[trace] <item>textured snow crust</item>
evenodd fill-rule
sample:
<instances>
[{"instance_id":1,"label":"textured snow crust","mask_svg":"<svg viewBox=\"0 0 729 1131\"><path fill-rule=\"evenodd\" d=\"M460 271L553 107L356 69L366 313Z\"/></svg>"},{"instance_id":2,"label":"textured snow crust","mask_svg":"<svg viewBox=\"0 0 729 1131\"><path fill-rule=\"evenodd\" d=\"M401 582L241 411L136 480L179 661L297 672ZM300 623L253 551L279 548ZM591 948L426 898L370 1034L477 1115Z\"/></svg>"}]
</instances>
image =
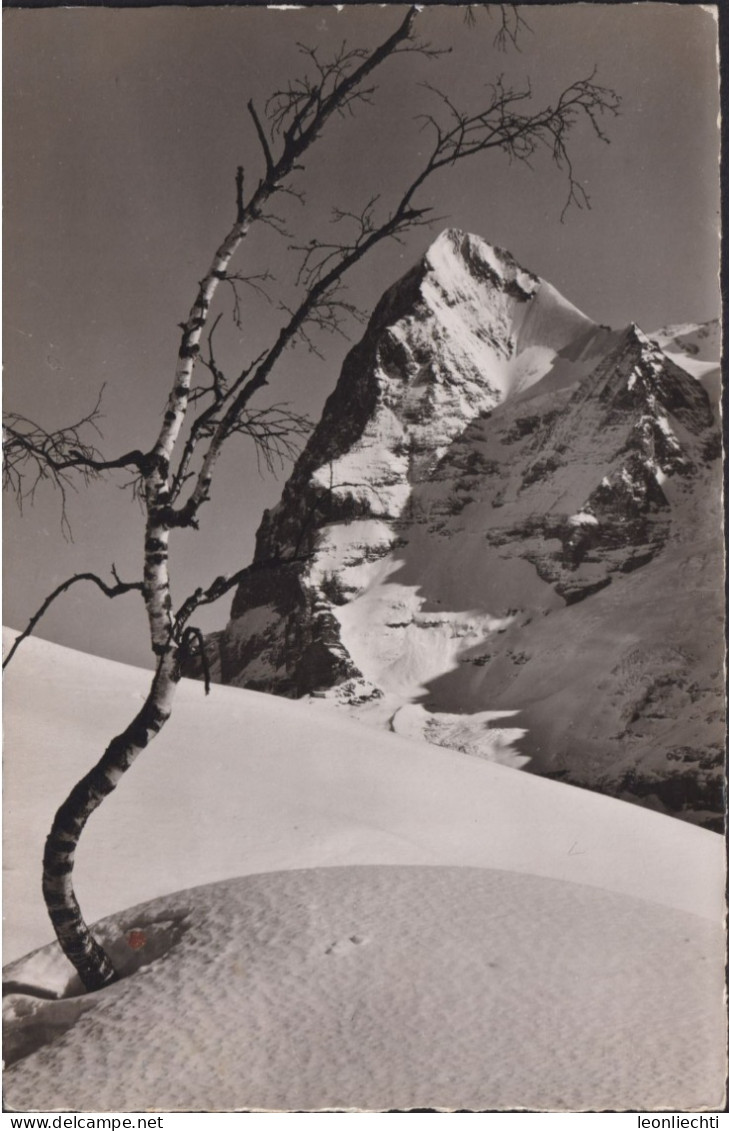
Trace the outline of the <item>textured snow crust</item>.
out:
<instances>
[{"instance_id":1,"label":"textured snow crust","mask_svg":"<svg viewBox=\"0 0 729 1131\"><path fill-rule=\"evenodd\" d=\"M564 1110L696 1110L722 1102L724 1055L720 929L703 919L594 888L490 869L378 866L269 873L186 891L130 910L103 923L104 936L147 940L151 947L161 934L166 949L155 962L129 970L126 979L96 994L37 1003L35 1015L22 1018L26 1043L43 1042L6 1072L6 1096L16 1108L75 1110L278 1110L442 1108ZM14 971L30 980L47 955L41 952Z\"/></svg>"}]
</instances>

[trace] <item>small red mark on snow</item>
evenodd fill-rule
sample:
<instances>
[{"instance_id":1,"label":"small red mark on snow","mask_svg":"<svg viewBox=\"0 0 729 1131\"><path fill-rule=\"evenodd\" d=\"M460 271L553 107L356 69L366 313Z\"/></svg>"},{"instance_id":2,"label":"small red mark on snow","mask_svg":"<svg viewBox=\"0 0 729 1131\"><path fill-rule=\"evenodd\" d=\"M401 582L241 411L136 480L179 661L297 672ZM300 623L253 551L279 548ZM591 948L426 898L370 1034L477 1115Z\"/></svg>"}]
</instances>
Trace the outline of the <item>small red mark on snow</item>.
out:
<instances>
[{"instance_id":1,"label":"small red mark on snow","mask_svg":"<svg viewBox=\"0 0 729 1131\"><path fill-rule=\"evenodd\" d=\"M146 936L143 930L139 929L132 929L127 936L128 945L134 950L138 950L144 947L146 940Z\"/></svg>"}]
</instances>

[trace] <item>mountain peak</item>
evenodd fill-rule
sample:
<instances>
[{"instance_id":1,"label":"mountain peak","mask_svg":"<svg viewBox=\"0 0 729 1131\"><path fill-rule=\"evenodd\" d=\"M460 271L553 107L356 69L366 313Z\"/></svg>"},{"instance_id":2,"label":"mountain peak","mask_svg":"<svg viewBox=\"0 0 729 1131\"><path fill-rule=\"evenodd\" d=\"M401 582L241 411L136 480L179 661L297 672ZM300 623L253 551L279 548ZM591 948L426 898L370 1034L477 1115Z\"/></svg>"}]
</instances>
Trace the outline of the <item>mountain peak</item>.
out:
<instances>
[{"instance_id":1,"label":"mountain peak","mask_svg":"<svg viewBox=\"0 0 729 1131\"><path fill-rule=\"evenodd\" d=\"M709 599L712 562L720 573L718 431L706 390L633 323L617 332L593 322L547 282L477 235L450 228L439 235L412 269L384 293L362 339L346 357L340 379L274 510L266 513L259 532L254 566L243 574L227 629L206 644L214 672L221 681L292 696L323 695L375 725L515 766L522 765L622 796L655 796L670 810L676 795L696 819L709 824L721 807L720 707L722 647L709 654L703 632L717 612ZM491 726L490 718L519 712L512 724Z\"/></svg>"},{"instance_id":2,"label":"mountain peak","mask_svg":"<svg viewBox=\"0 0 729 1131\"><path fill-rule=\"evenodd\" d=\"M527 301L535 294L541 281L536 275L520 266L510 252L490 243L481 237L455 228L449 228L442 232L432 244L425 255L425 264L446 280L464 269L477 281L499 287L516 298Z\"/></svg>"}]
</instances>

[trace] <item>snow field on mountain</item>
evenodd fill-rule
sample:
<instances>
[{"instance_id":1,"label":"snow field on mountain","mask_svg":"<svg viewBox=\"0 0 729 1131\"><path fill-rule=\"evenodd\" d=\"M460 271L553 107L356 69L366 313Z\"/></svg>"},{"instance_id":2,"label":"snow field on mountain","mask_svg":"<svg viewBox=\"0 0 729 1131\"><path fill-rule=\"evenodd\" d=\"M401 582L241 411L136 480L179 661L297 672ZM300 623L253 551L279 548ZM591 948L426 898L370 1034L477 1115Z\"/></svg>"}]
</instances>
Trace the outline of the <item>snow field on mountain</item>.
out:
<instances>
[{"instance_id":1,"label":"snow field on mountain","mask_svg":"<svg viewBox=\"0 0 729 1131\"><path fill-rule=\"evenodd\" d=\"M380 545L387 550L392 538L387 526L366 519L325 527L309 577L309 583L326 591L326 581L334 569L349 598L345 604L333 606L331 610L339 624L342 643L364 680L324 695L324 703L347 703L347 710L369 726L381 727L517 767L529 761L515 745L525 732L521 727L494 727L491 722L517 712L482 711L463 717L427 711L418 702L428 697L428 684L450 671L456 671L463 653L484 646L515 619L503 606L504 585L500 589L501 616L473 607L452 612L451 590L457 589L460 602L473 591L475 601L483 598L483 552L477 544L430 542L419 546L417 529L411 533L405 555L398 550L373 558L371 548ZM547 605L562 605L561 599L542 583L531 566L518 562L509 564L506 592L518 609L535 589L546 590ZM408 565L416 562L420 585L407 584ZM366 686L381 688L384 694L367 699ZM365 701L354 705L359 690ZM493 561L488 570L495 573Z\"/></svg>"},{"instance_id":2,"label":"snow field on mountain","mask_svg":"<svg viewBox=\"0 0 729 1131\"><path fill-rule=\"evenodd\" d=\"M409 702L424 693L426 682L455 666L459 652L488 638L491 633L505 627L512 618L492 616L479 610L465 610L461 612L424 612L418 591L388 578L398 570L399 562L389 559L385 570L373 570L373 576L360 598L334 610L342 629L342 639L356 665L369 680ZM396 634L385 630L394 627L400 630Z\"/></svg>"},{"instance_id":3,"label":"snow field on mountain","mask_svg":"<svg viewBox=\"0 0 729 1131\"><path fill-rule=\"evenodd\" d=\"M721 352L721 326L718 319L704 324L686 323L665 326L651 333L650 337L658 342L663 349L677 352L681 356L688 356L695 359L715 363Z\"/></svg>"},{"instance_id":4,"label":"snow field on mountain","mask_svg":"<svg viewBox=\"0 0 729 1131\"><path fill-rule=\"evenodd\" d=\"M714 405L719 406L721 402L721 372L719 361L722 352L721 326L718 320L699 325L690 323L671 325L650 333L649 337L660 345L667 357L702 383Z\"/></svg>"},{"instance_id":5,"label":"snow field on mountain","mask_svg":"<svg viewBox=\"0 0 729 1131\"><path fill-rule=\"evenodd\" d=\"M504 765L519 768L529 763L529 758L519 752L515 745L527 732L522 728L496 725L513 716L518 716L518 711L489 711L475 712L468 715L431 712L418 703L406 703L395 709L390 718L390 728L393 733L428 742Z\"/></svg>"},{"instance_id":6,"label":"snow field on mountain","mask_svg":"<svg viewBox=\"0 0 729 1131\"><path fill-rule=\"evenodd\" d=\"M6 1074L6 1100L15 1108L103 1110L440 1106L567 1108L713 1106L722 1092L722 841L714 834L590 793L405 738L372 731L309 705L215 685L207 700L199 683L182 681L172 719L88 824L79 848L76 877L80 901L89 920L112 914L102 931L125 978L96 995L79 995L72 971L53 944L6 967L6 1051L21 1058ZM6 674L5 862L6 961L46 942L50 935L39 893L39 862L53 810L143 700L149 673L32 639L24 643Z\"/></svg>"}]
</instances>

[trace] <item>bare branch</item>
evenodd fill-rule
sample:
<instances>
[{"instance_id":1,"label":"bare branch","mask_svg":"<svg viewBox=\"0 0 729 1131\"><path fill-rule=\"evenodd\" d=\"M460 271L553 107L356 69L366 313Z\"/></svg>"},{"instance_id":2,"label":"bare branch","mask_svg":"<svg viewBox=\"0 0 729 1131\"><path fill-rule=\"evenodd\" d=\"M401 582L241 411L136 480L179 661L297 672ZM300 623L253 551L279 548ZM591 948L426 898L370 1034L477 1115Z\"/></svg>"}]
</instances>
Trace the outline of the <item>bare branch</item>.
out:
<instances>
[{"instance_id":1,"label":"bare branch","mask_svg":"<svg viewBox=\"0 0 729 1131\"><path fill-rule=\"evenodd\" d=\"M80 581L92 581L107 597L112 598L134 590L143 591L143 582L125 583L121 581L114 565L110 569L115 582L114 586L109 586L97 575L91 572L87 572L76 574L59 585L44 601L38 610L30 619L26 628L16 639L2 665L3 670L10 663L20 645L33 631L35 627L55 599L62 593L68 590L71 586Z\"/></svg>"},{"instance_id":2,"label":"bare branch","mask_svg":"<svg viewBox=\"0 0 729 1131\"><path fill-rule=\"evenodd\" d=\"M242 224L245 217L244 192L244 170L243 166L239 165L236 172L236 223Z\"/></svg>"},{"instance_id":3,"label":"bare branch","mask_svg":"<svg viewBox=\"0 0 729 1131\"><path fill-rule=\"evenodd\" d=\"M302 440L308 436L313 426L311 419L304 414L297 413L286 402L268 406L257 411L248 410L242 414L231 428L229 435L238 434L246 436L254 442L259 473L265 468L269 473L274 474L298 455Z\"/></svg>"},{"instance_id":4,"label":"bare branch","mask_svg":"<svg viewBox=\"0 0 729 1131\"><path fill-rule=\"evenodd\" d=\"M238 273L226 275L223 281L230 286L233 296L233 320L238 329L243 330L241 297L238 284L244 285L250 288L271 304L271 298L263 284L272 280L273 276L268 270L257 274L245 275Z\"/></svg>"},{"instance_id":5,"label":"bare branch","mask_svg":"<svg viewBox=\"0 0 729 1131\"><path fill-rule=\"evenodd\" d=\"M254 123L256 130L264 155L266 167L266 175L269 179L274 173L274 164L270 149L266 135L255 108L252 99L248 101L247 106Z\"/></svg>"},{"instance_id":6,"label":"bare branch","mask_svg":"<svg viewBox=\"0 0 729 1131\"><path fill-rule=\"evenodd\" d=\"M213 378L213 384L212 391L215 399L218 403L226 393L227 383L225 376L216 363L213 348L213 340L215 331L223 316L222 312L217 315L208 334L207 342L208 348L208 359L200 358L209 370Z\"/></svg>"},{"instance_id":7,"label":"bare branch","mask_svg":"<svg viewBox=\"0 0 729 1131\"><path fill-rule=\"evenodd\" d=\"M510 159L529 164L530 158L540 149L545 150L566 174L568 185L567 199L562 212L562 220L571 203L581 208L590 206L588 195L576 175L567 147L567 138L580 119L587 119L599 140L609 141L601 122L605 116L619 114L620 99L614 90L594 83L594 72L586 79L577 81L563 91L555 104L534 112L521 112L519 104L531 99L530 87L521 90L506 87L501 77L488 88L489 100L486 108L475 113L460 111L445 94L428 84L426 88L439 99L446 112L446 124L432 114L419 115L420 122L434 133L434 144L430 159L409 190L411 200L414 191L436 170L451 165L464 158L498 148Z\"/></svg>"},{"instance_id":8,"label":"bare branch","mask_svg":"<svg viewBox=\"0 0 729 1131\"><path fill-rule=\"evenodd\" d=\"M23 415L13 412L4 414L3 421L5 472L17 469L22 462L30 460L41 463L50 471L58 472L74 468L79 469L87 479L107 470L133 466L140 467L144 461L144 454L137 449L115 459L106 459L94 445L83 438L82 429L89 426L101 437L98 421L102 419L101 406L104 386L101 387L95 406L76 423L49 432Z\"/></svg>"},{"instance_id":9,"label":"bare branch","mask_svg":"<svg viewBox=\"0 0 729 1131\"><path fill-rule=\"evenodd\" d=\"M273 133L284 138L284 154L281 160L288 159L293 167L332 114L349 112L356 101L368 101L374 89L362 87L363 82L380 64L410 41L416 9L411 7L396 31L376 49L370 52L360 48L348 49L345 42L332 59L324 62L319 59L316 49L300 45L300 50L310 60L315 76L306 75L290 83L285 90L277 91L268 99L266 110ZM424 54L434 53L427 45L413 44L412 48Z\"/></svg>"},{"instance_id":10,"label":"bare branch","mask_svg":"<svg viewBox=\"0 0 729 1131\"><path fill-rule=\"evenodd\" d=\"M145 456L141 451L135 450L115 459L105 459L94 443L85 438L84 433L90 429L101 435L98 422L101 418L102 387L94 407L78 421L70 425L50 431L18 413L5 413L3 424L3 488L11 491L21 512L26 500L34 501L36 491L42 482L49 482L61 494L61 526L65 539L72 541L72 534L66 511L67 490L76 490L73 473L77 472L84 484L100 478L105 471L126 468L142 468Z\"/></svg>"},{"instance_id":11,"label":"bare branch","mask_svg":"<svg viewBox=\"0 0 729 1131\"><path fill-rule=\"evenodd\" d=\"M395 32L371 52L360 49L341 53L332 64L324 66L319 84L293 94L293 117L285 107L281 124L284 142L278 159L274 157L253 104L248 104L264 154L266 171L248 202L243 201L241 167L236 176L236 221L218 249L206 275L201 281L187 320L183 324L176 369L162 425L150 456L150 465L146 475L145 494L149 507L165 509L169 504L168 472L173 453L187 414L194 367L200 353L200 340L219 283L227 278L230 261L254 221L266 222L284 235L285 231L279 219L263 212L265 204L292 172L301 167L300 159L313 143L332 114L343 112L361 90L364 96L368 95L362 84L373 71L393 54L399 45L410 37L416 10L411 8Z\"/></svg>"},{"instance_id":12,"label":"bare branch","mask_svg":"<svg viewBox=\"0 0 729 1131\"><path fill-rule=\"evenodd\" d=\"M181 456L178 468L173 478L169 499L170 507L177 500L184 485L191 477L189 470L194 455L199 442L214 435L218 424L220 415L240 387L263 358L266 351L260 354L243 370L230 387L225 376L218 366L213 351L213 335L216 327L222 317L222 312L216 319L208 336L208 358L201 357L201 363L210 371L213 378L213 385L209 388L196 390L201 395L212 394L213 401L193 422ZM186 521L179 521L171 511L172 526L195 525L194 514Z\"/></svg>"},{"instance_id":13,"label":"bare branch","mask_svg":"<svg viewBox=\"0 0 729 1131\"><path fill-rule=\"evenodd\" d=\"M494 40L495 46L500 50L506 50L509 44L518 51L520 51L518 40L521 33L525 31L532 33L532 29L522 14L520 6L516 4L502 4L498 6L499 11L500 25ZM491 17L492 6L488 5L487 10Z\"/></svg>"},{"instance_id":14,"label":"bare branch","mask_svg":"<svg viewBox=\"0 0 729 1131\"><path fill-rule=\"evenodd\" d=\"M465 24L471 28L475 27L477 20L477 13L484 7L489 17L493 18L495 11L498 17L499 25L494 40L495 47L501 51L505 51L509 45L519 51L519 37L522 32L527 31L531 33L532 29L523 16L519 5L515 4L483 5L469 4L465 6L464 17Z\"/></svg>"},{"instance_id":15,"label":"bare branch","mask_svg":"<svg viewBox=\"0 0 729 1131\"><path fill-rule=\"evenodd\" d=\"M289 316L277 339L245 381L238 380L225 401L225 412L216 416L216 426L193 491L184 507L175 514L174 524L188 524L209 494L212 471L224 440L234 432L254 394L266 384L283 351L299 337L316 352L308 327L342 333L342 316L354 310L338 296L345 275L382 240L401 237L407 231L430 221L430 208L414 206L415 195L438 170L494 148L503 151L509 159L527 162L540 149L546 149L568 178L568 194L565 210L573 203L580 207L590 207L587 194L575 175L566 144L567 137L580 118L586 116L599 138L606 140L600 121L602 114L618 112L619 99L614 91L594 84L593 75L566 88L555 105L532 113L523 112L520 105L531 98L531 89L517 90L506 87L501 78L489 89L485 108L472 114L461 110L445 95L430 87L445 109L445 122L430 114L424 116L424 125L435 134L431 153L390 214L379 218L375 214L378 197L371 198L360 212L349 210L334 211L333 223L355 225L351 239L331 242L313 241L297 250L303 255L297 281L306 291L297 308L282 307ZM283 131L289 147L299 135L320 100L326 98L321 87L310 86L291 96L297 109ZM344 86L339 69L353 56L345 52L326 70L310 52L324 77Z\"/></svg>"},{"instance_id":16,"label":"bare branch","mask_svg":"<svg viewBox=\"0 0 729 1131\"><path fill-rule=\"evenodd\" d=\"M181 635L178 663L181 671L184 665L192 659L199 658L203 674L205 694L209 695L211 682L210 670L205 649L203 632L198 628L194 627L187 627Z\"/></svg>"},{"instance_id":17,"label":"bare branch","mask_svg":"<svg viewBox=\"0 0 729 1131\"><path fill-rule=\"evenodd\" d=\"M234 414L226 413L220 420L214 414L218 406L213 406L196 421L193 432L187 442L180 467L175 478L173 501L177 498L189 476L188 471L196 446L203 438L210 441L192 492L184 504L176 510L171 507L164 513L164 521L170 527L197 527L197 515L200 508L209 498L213 470L225 442L235 434L246 436L254 442L259 474L265 469L273 475L298 454L302 440L311 432L312 422L306 415L298 413L284 403L267 406L255 411L243 406Z\"/></svg>"},{"instance_id":18,"label":"bare branch","mask_svg":"<svg viewBox=\"0 0 729 1131\"><path fill-rule=\"evenodd\" d=\"M200 586L181 604L175 618L174 633L176 639L181 640L184 634L185 626L198 607L215 603L239 585L243 578L249 573L270 568L273 560L288 566L296 563L309 561L312 557L310 553L298 554L298 547L296 553L285 558L267 559L254 562L231 574L218 575L207 588ZM187 653L194 658L194 653Z\"/></svg>"}]
</instances>

